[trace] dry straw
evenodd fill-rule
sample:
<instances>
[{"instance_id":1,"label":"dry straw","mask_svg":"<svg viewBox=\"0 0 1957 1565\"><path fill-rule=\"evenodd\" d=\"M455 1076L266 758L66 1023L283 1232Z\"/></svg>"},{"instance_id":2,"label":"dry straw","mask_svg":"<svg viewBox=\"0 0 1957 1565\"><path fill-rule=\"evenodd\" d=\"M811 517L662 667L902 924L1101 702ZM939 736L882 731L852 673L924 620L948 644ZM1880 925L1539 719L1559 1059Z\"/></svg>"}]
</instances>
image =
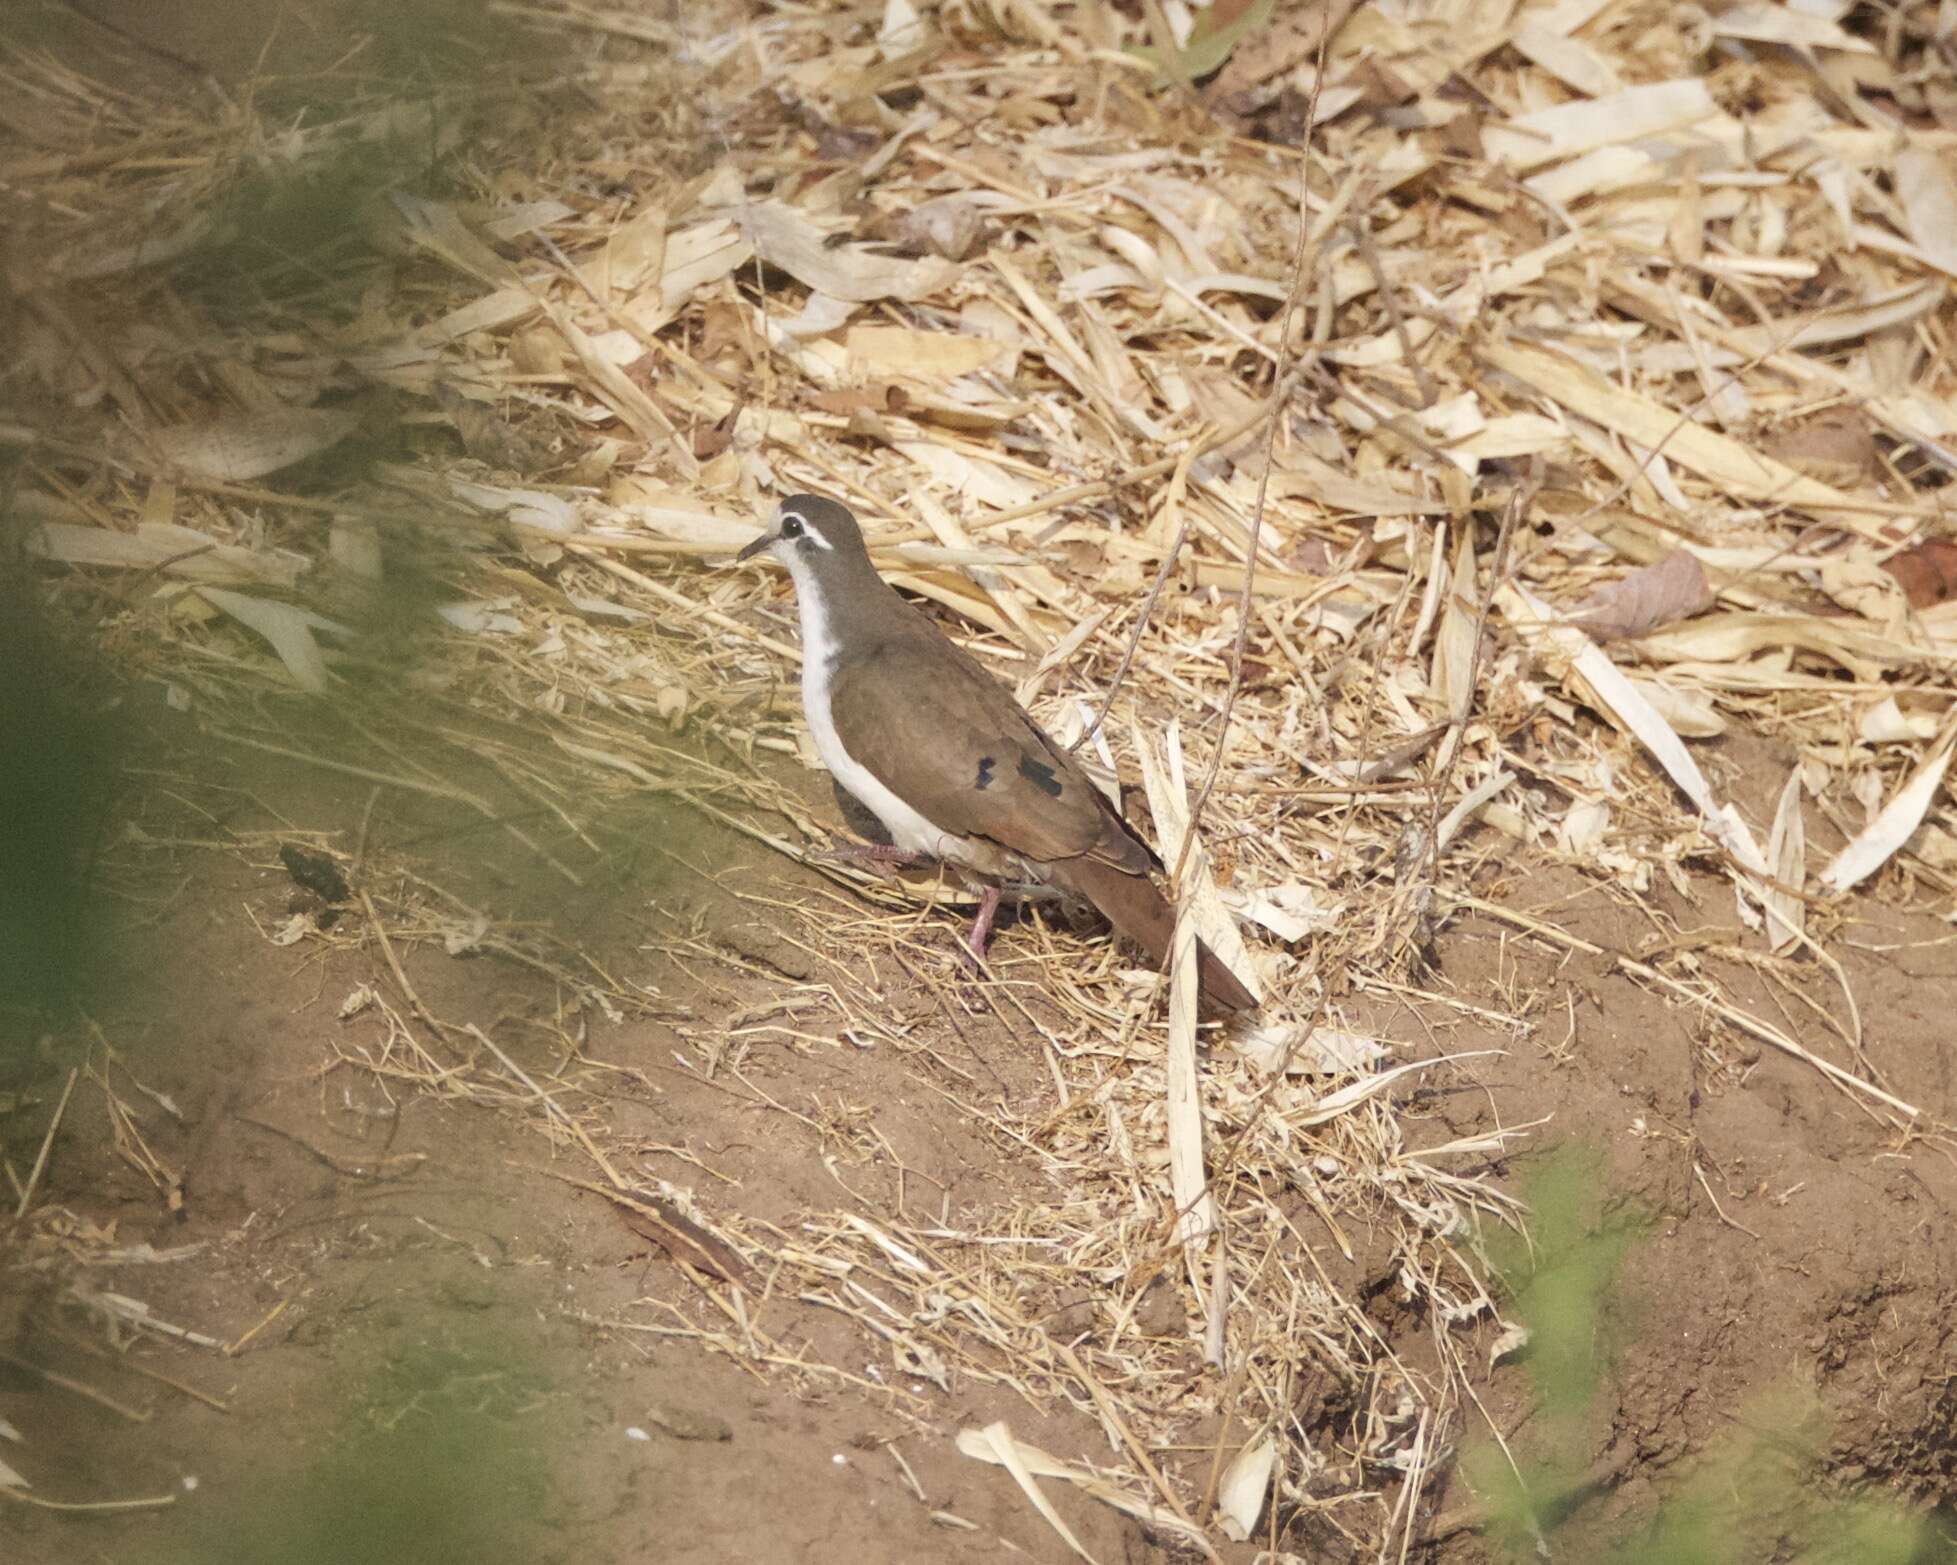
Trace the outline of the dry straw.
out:
<instances>
[{"instance_id":1,"label":"dry straw","mask_svg":"<svg viewBox=\"0 0 1957 1565\"><path fill-rule=\"evenodd\" d=\"M957 1437L965 1453L1000 1466L1080 1555L1047 1494L1068 1483L1177 1537L1346 1538L1359 1558L1405 1558L1463 1422L1460 1334L1497 1321L1475 1261L1479 1229L1516 1211L1480 1174L1522 1129L1438 1145L1394 1113L1394 1092L1454 1069L1447 1051L1368 1026L1405 1001L1525 1045L1539 1018L1428 977L1416 952L1465 909L1556 951L1598 949L1473 888L1518 851L1569 867L1664 929L1654 888L1730 889L1746 959L1808 1011L1804 1040L1737 998L1745 962L1620 960L1636 982L1803 1061L1901 1134L1940 1133L1866 1068L1852 994L1813 986L1775 952L1823 959L1850 886L1953 888L1950 473L1957 464L1957 118L1927 2L1895 8L1880 40L1772 3L1673 19L1613 0L1385 5L1279 18L1157 72L1132 51L1186 36L1188 9L952 0L934 9L680 7L670 19L546 0L496 9L578 61L513 133L473 148L454 199L399 183L374 203L358 313L286 304L210 327L170 270L227 234L215 199L268 154L299 171L430 114L379 94L291 130L237 99L219 121L111 94L38 54L9 57L0 90L39 107L36 145L10 131L0 173L35 218L9 252L23 367L79 412L1 429L48 579L97 593L111 635L226 739L456 806L533 840L432 753L468 757L577 837L595 804L656 795L825 876L833 895L766 901L810 970L769 1012L702 1035L685 1067L806 1133L882 1157L873 1121L775 1102L741 1067L748 1036L883 1042L1041 1183L1037 1201L927 1220L867 1204L779 1228L741 1215L738 1191L638 1186L608 1139L604 1095L633 1072L427 1012L398 951L435 938L508 954L617 1015L650 998L588 954L518 938L431 881L394 874L324 940L364 941L378 961L338 1068L518 1114L688 1263L699 1290L607 1324L692 1341L800 1385L854 1385L936 1437L949 1393L988 1384L1099 1424L1098 1449L1049 1455L996 1424ZM808 487L856 505L882 565L1106 775L1142 782L1192 930L1248 956L1268 1005L1260 1027L1199 1045L1182 965L1167 985L1038 917L1002 941L976 1012L947 967L949 888L889 881L827 856L836 830L781 779L806 757L791 694L795 647L781 582L722 568L775 494ZM269 686L329 693L373 651L355 590L398 571L402 508L481 559L445 607L449 692L416 753L380 738L330 754L272 731L255 696ZM327 496L279 486L355 433L339 394L378 385L456 437ZM1050 1098L992 1102L941 1042L994 1024L1046 1061ZM876 1380L789 1348L804 1309L846 1314L884 1358ZM1742 797L1700 763L1709 737L1769 735L1786 770ZM1433 1336L1388 1338L1324 1260L1365 1267ZM931 1027L896 1029L857 954L933 995ZM721 945L679 941L668 955L706 985L745 964ZM1146 1330L1143 1302L1166 1287L1183 1324ZM518 721L494 741L460 719L463 704ZM159 1181L132 1116L121 1151Z\"/></svg>"}]
</instances>

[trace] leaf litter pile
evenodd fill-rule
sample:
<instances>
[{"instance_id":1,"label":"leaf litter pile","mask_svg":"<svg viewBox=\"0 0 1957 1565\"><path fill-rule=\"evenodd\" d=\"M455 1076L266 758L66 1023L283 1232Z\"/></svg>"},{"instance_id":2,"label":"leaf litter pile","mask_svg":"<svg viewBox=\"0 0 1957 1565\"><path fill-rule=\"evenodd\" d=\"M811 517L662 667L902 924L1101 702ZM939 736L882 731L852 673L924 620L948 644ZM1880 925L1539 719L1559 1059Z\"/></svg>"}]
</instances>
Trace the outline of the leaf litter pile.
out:
<instances>
[{"instance_id":1,"label":"leaf litter pile","mask_svg":"<svg viewBox=\"0 0 1957 1565\"><path fill-rule=\"evenodd\" d=\"M1395 1118L1394 1096L1447 1076L1448 1055L1364 1025L1396 1000L1457 1007L1521 1039L1533 1022L1448 995L1424 954L1449 916L1472 909L1558 951L1596 948L1484 895L1515 855L1575 868L1635 908L1657 884L1731 899L1766 969L1806 1010L1751 1012L1706 963L1622 960L1622 969L1709 1025L1794 1055L1902 1138L1943 1133L1875 1075L1830 941L1842 893L1951 896L1957 549L1947 499L1957 458L1957 90L1947 6L1398 3L1359 8L971 3L641 10L544 1L493 8L515 38L548 40L549 79L486 104L369 84L304 117L247 94L210 113L115 93L29 49L4 60L9 212L11 508L45 585L224 741L291 751L270 717L376 678L390 632L440 639L427 698L521 725L476 755L570 827L596 802L655 793L824 875L832 893L781 904L818 972L782 996L798 1046L882 1045L931 1063L941 1102L1039 1175L1040 1199L1005 1211L815 1211L793 1231L746 1219L729 1197L639 1187L607 1133L606 1074L573 1050L555 1066L422 1009L395 951L425 938L520 953L608 1012L660 1013L660 997L562 949L540 957L423 880L273 937L369 943L404 993L349 1006L347 1065L527 1114L700 1283L617 1327L690 1337L772 1372L858 1382L931 1429L936 1396L977 1381L1099 1420L1104 1449L1050 1455L996 1424L956 1435L1065 1533L1041 1486L1068 1482L1208 1554L1222 1538L1314 1536L1395 1558L1420 1534L1423 1491L1478 1422L1463 1364L1503 1332L1481 1238L1520 1210L1481 1175L1517 1134L1428 1146ZM1189 992L1035 906L972 986L950 965L952 885L882 879L827 855L844 834L781 780L814 758L800 730L786 583L725 564L780 493L832 492L863 516L878 562L1150 818L1192 929L1255 976L1267 1003L1255 1024L1199 1039ZM294 201L365 180L321 254L215 296L194 286ZM1045 1064L1049 1095L1002 1104L933 1051L977 1006ZM1798 758L1759 817L1720 794L1693 743L1736 730L1770 737ZM850 1314L889 1354L871 1375L803 1360L782 1338L807 1304ZM1318 1261L1362 1257L1432 1333L1392 1342ZM355 772L495 816L414 758L372 756ZM694 1028L689 1069L737 1080L750 1028ZM908 969L951 998L921 1020L898 1015L879 983ZM433 595L388 596L436 542ZM737 958L706 943L678 949L706 983Z\"/></svg>"}]
</instances>

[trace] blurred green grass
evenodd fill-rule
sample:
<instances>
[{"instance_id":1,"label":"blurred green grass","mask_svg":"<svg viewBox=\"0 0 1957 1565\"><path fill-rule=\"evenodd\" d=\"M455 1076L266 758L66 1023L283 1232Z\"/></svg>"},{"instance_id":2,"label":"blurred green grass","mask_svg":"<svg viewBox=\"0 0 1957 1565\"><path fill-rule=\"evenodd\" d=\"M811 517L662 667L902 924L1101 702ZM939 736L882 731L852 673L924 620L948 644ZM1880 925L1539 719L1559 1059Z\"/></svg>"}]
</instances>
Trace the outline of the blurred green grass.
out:
<instances>
[{"instance_id":1,"label":"blurred green grass","mask_svg":"<svg viewBox=\"0 0 1957 1565\"><path fill-rule=\"evenodd\" d=\"M35 579L17 553L7 550L10 531L0 524L0 752L0 1071L22 1060L41 1029L88 1000L100 984L103 965L98 902L90 892L91 867L111 817L126 734L116 706L114 685L75 634L56 620L38 597Z\"/></svg>"},{"instance_id":2,"label":"blurred green grass","mask_svg":"<svg viewBox=\"0 0 1957 1565\"><path fill-rule=\"evenodd\" d=\"M1730 1429L1669 1478L1666 1496L1653 1511L1622 1526L1601 1557L1589 1543L1595 1528L1577 1526L1578 1513L1605 1491L1588 1460L1605 1443L1603 1383L1637 1328L1613 1294L1620 1269L1649 1224L1632 1208L1605 1200L1601 1157L1573 1142L1543 1160L1523 1188L1534 1218L1529 1235L1502 1234L1486 1251L1509 1294L1508 1314L1530 1333L1523 1360L1539 1409L1512 1447L1515 1466L1486 1435L1463 1443L1462 1473L1487 1505L1486 1538L1498 1560L1603 1559L1611 1565L1923 1565L1957 1559L1933 1522L1913 1518L1875 1494L1857 1497L1832 1491L1825 1481L1828 1419L1811 1387L1784 1384L1732 1412Z\"/></svg>"},{"instance_id":3,"label":"blurred green grass","mask_svg":"<svg viewBox=\"0 0 1957 1565\"><path fill-rule=\"evenodd\" d=\"M527 1565L538 1558L539 1538L554 1530L562 1505L553 1492L550 1423L528 1414L548 1392L539 1374L525 1369L526 1343L513 1334L426 1314L402 1323L370 1374L349 1396L323 1434L318 1458L300 1472L269 1473L248 1492L205 1493L193 1540L171 1565L438 1565Z\"/></svg>"}]
</instances>

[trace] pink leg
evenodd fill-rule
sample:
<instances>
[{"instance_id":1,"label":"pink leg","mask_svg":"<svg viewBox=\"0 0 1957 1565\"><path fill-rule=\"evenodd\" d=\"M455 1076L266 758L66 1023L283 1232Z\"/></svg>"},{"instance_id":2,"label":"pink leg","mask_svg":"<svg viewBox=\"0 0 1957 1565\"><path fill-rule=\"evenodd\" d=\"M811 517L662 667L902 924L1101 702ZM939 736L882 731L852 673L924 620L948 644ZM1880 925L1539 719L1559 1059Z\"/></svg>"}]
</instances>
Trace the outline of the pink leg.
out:
<instances>
[{"instance_id":1,"label":"pink leg","mask_svg":"<svg viewBox=\"0 0 1957 1565\"><path fill-rule=\"evenodd\" d=\"M965 944L967 950L975 962L982 966L995 914L1001 898L999 887L988 885L983 888L980 906Z\"/></svg>"}]
</instances>

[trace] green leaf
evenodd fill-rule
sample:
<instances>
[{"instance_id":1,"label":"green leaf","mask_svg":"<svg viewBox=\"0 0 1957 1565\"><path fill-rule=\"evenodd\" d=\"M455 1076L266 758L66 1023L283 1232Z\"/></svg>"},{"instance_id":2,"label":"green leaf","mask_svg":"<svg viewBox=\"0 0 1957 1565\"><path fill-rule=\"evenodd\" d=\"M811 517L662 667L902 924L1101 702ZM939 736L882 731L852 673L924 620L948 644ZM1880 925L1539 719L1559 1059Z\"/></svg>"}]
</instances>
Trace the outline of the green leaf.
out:
<instances>
[{"instance_id":1,"label":"green leaf","mask_svg":"<svg viewBox=\"0 0 1957 1565\"><path fill-rule=\"evenodd\" d=\"M1128 52L1157 67L1159 72L1158 85L1171 79L1187 80L1207 76L1220 68L1243 38L1268 24L1275 12L1277 0L1252 0L1249 5L1226 21L1217 24L1214 19L1221 6L1213 6L1201 12L1187 42L1177 53L1171 70L1164 67L1162 53L1152 46L1136 46Z\"/></svg>"}]
</instances>

